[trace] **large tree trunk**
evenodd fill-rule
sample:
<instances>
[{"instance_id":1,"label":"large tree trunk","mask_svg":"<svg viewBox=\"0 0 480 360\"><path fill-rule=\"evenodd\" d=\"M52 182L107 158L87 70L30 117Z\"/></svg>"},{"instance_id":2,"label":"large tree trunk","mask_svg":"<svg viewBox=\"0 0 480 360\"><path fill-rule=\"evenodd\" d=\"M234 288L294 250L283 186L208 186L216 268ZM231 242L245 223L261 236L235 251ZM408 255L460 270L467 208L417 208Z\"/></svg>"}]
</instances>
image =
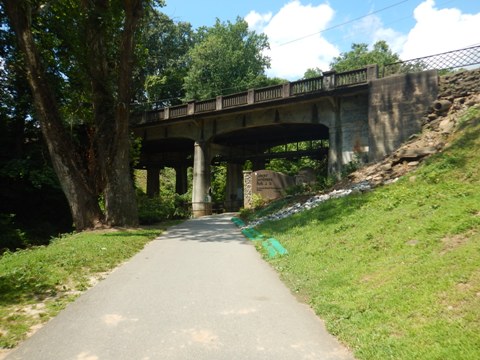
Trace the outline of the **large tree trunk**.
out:
<instances>
[{"instance_id":1,"label":"large tree trunk","mask_svg":"<svg viewBox=\"0 0 480 360\"><path fill-rule=\"evenodd\" d=\"M130 92L132 81L132 69L134 45L134 34L142 9L143 0L124 0L125 17L121 39L119 68L112 72L108 65L107 42L107 32L104 22L98 21L109 8L109 2L105 0L95 0L93 8L89 8L92 4L84 0L83 5L89 13L86 29L86 37L90 45L87 62L88 62L90 80L92 84L94 109L94 121L97 127L96 142L98 158L104 183L103 191L105 200L106 220L107 224L115 226L138 226L138 216L136 199L130 165L129 108L131 99ZM116 79L117 89L117 99L114 98L112 91L106 84L112 84L112 79Z\"/></svg>"},{"instance_id":2,"label":"large tree trunk","mask_svg":"<svg viewBox=\"0 0 480 360\"><path fill-rule=\"evenodd\" d=\"M41 123L41 128L51 156L53 166L69 203L75 225L78 231L94 227L101 223L103 219L95 191L92 191L90 180L85 176L85 172L72 142L65 130L54 93L51 89L32 35L31 24L31 11L28 1L16 0L3 0L11 28L15 31L20 49L24 53L27 73L27 78L33 94L36 111Z\"/></svg>"},{"instance_id":3,"label":"large tree trunk","mask_svg":"<svg viewBox=\"0 0 480 360\"><path fill-rule=\"evenodd\" d=\"M143 0L125 0L125 20L123 29L120 53L120 72L118 82L118 101L116 105L115 118L116 141L111 149L110 153L113 160L112 165L106 169L107 182L107 186L105 190L106 210L107 221L114 223L119 223L131 225L138 225L138 217L136 199L130 167L130 159L129 112L129 105L131 101L131 94L134 46L134 40L135 30L142 14L143 6Z\"/></svg>"}]
</instances>

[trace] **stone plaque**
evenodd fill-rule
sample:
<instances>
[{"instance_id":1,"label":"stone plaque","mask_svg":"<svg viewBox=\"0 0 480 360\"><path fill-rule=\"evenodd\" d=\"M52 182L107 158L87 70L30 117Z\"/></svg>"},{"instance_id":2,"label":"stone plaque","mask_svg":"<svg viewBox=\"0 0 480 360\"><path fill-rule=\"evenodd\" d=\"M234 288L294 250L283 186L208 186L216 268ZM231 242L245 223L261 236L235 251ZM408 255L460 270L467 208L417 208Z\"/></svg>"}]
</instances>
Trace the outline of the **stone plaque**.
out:
<instances>
[{"instance_id":1,"label":"stone plaque","mask_svg":"<svg viewBox=\"0 0 480 360\"><path fill-rule=\"evenodd\" d=\"M314 169L310 167L305 167L307 168L302 168L299 172L295 177L295 181L296 185L312 184L316 182L316 177Z\"/></svg>"},{"instance_id":2,"label":"stone plaque","mask_svg":"<svg viewBox=\"0 0 480 360\"><path fill-rule=\"evenodd\" d=\"M294 186L295 182L293 177L280 173L268 170L261 170L253 172L252 177L252 192L261 196L266 200L272 200L280 198L284 195L284 191L286 188Z\"/></svg>"}]
</instances>

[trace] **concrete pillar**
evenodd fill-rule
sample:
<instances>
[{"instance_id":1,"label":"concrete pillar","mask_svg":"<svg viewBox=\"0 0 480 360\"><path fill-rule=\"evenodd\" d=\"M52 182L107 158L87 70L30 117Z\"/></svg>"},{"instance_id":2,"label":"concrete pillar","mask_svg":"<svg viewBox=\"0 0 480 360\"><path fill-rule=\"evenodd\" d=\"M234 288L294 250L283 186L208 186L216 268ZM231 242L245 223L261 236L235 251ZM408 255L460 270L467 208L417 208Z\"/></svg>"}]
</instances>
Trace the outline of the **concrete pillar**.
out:
<instances>
[{"instance_id":1,"label":"concrete pillar","mask_svg":"<svg viewBox=\"0 0 480 360\"><path fill-rule=\"evenodd\" d=\"M341 103L339 99L336 99L334 105L333 109L335 113L334 116L334 120L332 124L329 128L329 144L328 167L328 174L335 177L339 178L341 174L343 163L342 164L343 142L343 135L341 117Z\"/></svg>"},{"instance_id":2,"label":"concrete pillar","mask_svg":"<svg viewBox=\"0 0 480 360\"><path fill-rule=\"evenodd\" d=\"M330 90L335 88L335 76L336 72L334 71L325 71L327 72L323 72L323 90Z\"/></svg>"},{"instance_id":3,"label":"concrete pillar","mask_svg":"<svg viewBox=\"0 0 480 360\"><path fill-rule=\"evenodd\" d=\"M227 163L227 168L226 187L225 196L225 209L230 212L233 211L238 211L242 205L243 201L243 166L240 164Z\"/></svg>"},{"instance_id":4,"label":"concrete pillar","mask_svg":"<svg viewBox=\"0 0 480 360\"><path fill-rule=\"evenodd\" d=\"M160 172L160 168L156 167L149 167L147 170L147 195L149 198L153 198L159 194L160 186L160 178L159 180Z\"/></svg>"},{"instance_id":5,"label":"concrete pillar","mask_svg":"<svg viewBox=\"0 0 480 360\"><path fill-rule=\"evenodd\" d=\"M372 64L374 65L368 65L367 68L367 81L370 81L378 79L378 65L376 64Z\"/></svg>"},{"instance_id":6,"label":"concrete pillar","mask_svg":"<svg viewBox=\"0 0 480 360\"><path fill-rule=\"evenodd\" d=\"M212 214L212 207L211 198L209 193L210 189L210 167L208 146L209 145L202 141L203 142L195 142L194 149L193 185L192 194L192 205L193 217L199 217Z\"/></svg>"},{"instance_id":7,"label":"concrete pillar","mask_svg":"<svg viewBox=\"0 0 480 360\"><path fill-rule=\"evenodd\" d=\"M252 171L248 170L247 171L243 171L244 193L244 208L247 209L252 208L253 193L252 192Z\"/></svg>"},{"instance_id":8,"label":"concrete pillar","mask_svg":"<svg viewBox=\"0 0 480 360\"><path fill-rule=\"evenodd\" d=\"M188 190L187 166L185 165L180 165L176 167L175 166L176 178L176 183L175 190L177 194L185 194Z\"/></svg>"}]
</instances>

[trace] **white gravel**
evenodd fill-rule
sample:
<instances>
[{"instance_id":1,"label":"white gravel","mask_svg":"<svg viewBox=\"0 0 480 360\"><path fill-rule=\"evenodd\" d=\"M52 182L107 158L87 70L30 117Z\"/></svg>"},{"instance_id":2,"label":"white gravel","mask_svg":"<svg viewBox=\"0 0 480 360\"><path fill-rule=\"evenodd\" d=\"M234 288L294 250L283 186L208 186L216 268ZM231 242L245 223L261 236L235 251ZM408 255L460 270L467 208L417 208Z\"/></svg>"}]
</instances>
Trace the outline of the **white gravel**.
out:
<instances>
[{"instance_id":1,"label":"white gravel","mask_svg":"<svg viewBox=\"0 0 480 360\"><path fill-rule=\"evenodd\" d=\"M363 181L353 185L349 188L331 191L332 192L326 194L316 195L301 203L299 202L294 204L275 213L256 219L242 228L250 228L255 227L267 221L277 221L298 213L315 208L320 204L330 199L344 197L354 193L364 192L372 189L372 185L367 181Z\"/></svg>"}]
</instances>

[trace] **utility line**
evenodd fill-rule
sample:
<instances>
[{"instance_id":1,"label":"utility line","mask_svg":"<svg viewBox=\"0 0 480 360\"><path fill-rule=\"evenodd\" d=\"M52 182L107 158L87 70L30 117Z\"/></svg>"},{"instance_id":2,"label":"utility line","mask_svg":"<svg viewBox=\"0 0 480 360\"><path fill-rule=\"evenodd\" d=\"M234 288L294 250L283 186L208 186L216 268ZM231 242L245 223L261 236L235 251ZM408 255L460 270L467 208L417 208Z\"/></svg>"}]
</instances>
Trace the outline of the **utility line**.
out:
<instances>
[{"instance_id":1,"label":"utility line","mask_svg":"<svg viewBox=\"0 0 480 360\"><path fill-rule=\"evenodd\" d=\"M403 0L388 6L361 16L345 22L338 24L332 26L318 32L303 36L299 38L288 41L281 44L277 45L278 47L282 46L305 39L306 38L314 36L324 32L338 28L343 26L357 21L367 17L384 11L410 1L411 0Z\"/></svg>"}]
</instances>

